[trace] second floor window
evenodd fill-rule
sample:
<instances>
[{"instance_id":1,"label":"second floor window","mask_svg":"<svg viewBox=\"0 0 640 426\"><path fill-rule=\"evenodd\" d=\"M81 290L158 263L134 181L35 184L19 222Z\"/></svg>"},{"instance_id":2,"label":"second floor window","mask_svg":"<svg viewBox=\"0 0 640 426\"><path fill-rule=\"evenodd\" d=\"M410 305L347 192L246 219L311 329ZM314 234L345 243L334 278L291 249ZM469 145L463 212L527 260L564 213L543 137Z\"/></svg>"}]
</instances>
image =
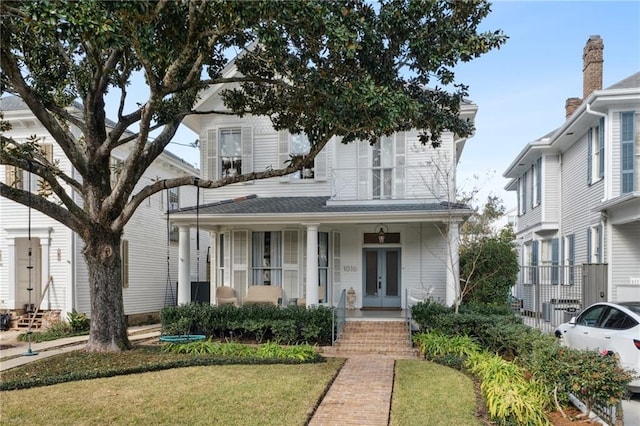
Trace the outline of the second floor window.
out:
<instances>
[{"instance_id":1,"label":"second floor window","mask_svg":"<svg viewBox=\"0 0 640 426\"><path fill-rule=\"evenodd\" d=\"M242 173L242 162L241 139L241 129L224 129L220 131L220 147L221 169L221 178L233 177Z\"/></svg>"},{"instance_id":2,"label":"second floor window","mask_svg":"<svg viewBox=\"0 0 640 426\"><path fill-rule=\"evenodd\" d=\"M603 178L604 174L605 155L604 150L604 118L601 117L598 125L589 129L587 135L587 148L588 152L587 167L587 176L589 185Z\"/></svg>"},{"instance_id":3,"label":"second floor window","mask_svg":"<svg viewBox=\"0 0 640 426\"><path fill-rule=\"evenodd\" d=\"M621 127L621 194L629 193L637 190L636 177L637 171L635 147L635 135L636 129L635 116L635 112L624 112L620 113Z\"/></svg>"},{"instance_id":4,"label":"second floor window","mask_svg":"<svg viewBox=\"0 0 640 426\"><path fill-rule=\"evenodd\" d=\"M169 204L168 206L169 210L174 210L179 208L179 189L180 188L176 187L174 188L170 188L168 194L168 198Z\"/></svg>"},{"instance_id":5,"label":"second floor window","mask_svg":"<svg viewBox=\"0 0 640 426\"><path fill-rule=\"evenodd\" d=\"M216 180L222 178L227 178L249 173L253 171L253 132L251 127L227 127L226 128L212 129L208 130L207 135L207 142L206 149L202 151L204 168L205 172L204 177L209 179Z\"/></svg>"}]
</instances>

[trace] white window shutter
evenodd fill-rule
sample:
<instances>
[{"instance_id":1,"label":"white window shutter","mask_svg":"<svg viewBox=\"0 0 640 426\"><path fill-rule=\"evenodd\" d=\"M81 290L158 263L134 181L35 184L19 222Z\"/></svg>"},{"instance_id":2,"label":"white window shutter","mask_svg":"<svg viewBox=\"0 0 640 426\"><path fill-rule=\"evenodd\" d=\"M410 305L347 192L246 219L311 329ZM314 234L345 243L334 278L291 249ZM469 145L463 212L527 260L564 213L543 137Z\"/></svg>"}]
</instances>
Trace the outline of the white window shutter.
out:
<instances>
[{"instance_id":1,"label":"white window shutter","mask_svg":"<svg viewBox=\"0 0 640 426\"><path fill-rule=\"evenodd\" d=\"M327 157L328 157L327 153L328 149L327 147L330 142L330 140L316 156L314 160L314 179L321 181L327 180Z\"/></svg>"},{"instance_id":2,"label":"white window shutter","mask_svg":"<svg viewBox=\"0 0 640 426\"><path fill-rule=\"evenodd\" d=\"M231 271L231 243L230 232L224 232L223 237L224 244L223 253L223 269L225 270L223 284L226 286L231 286L230 274L229 271Z\"/></svg>"},{"instance_id":3,"label":"white window shutter","mask_svg":"<svg viewBox=\"0 0 640 426\"><path fill-rule=\"evenodd\" d=\"M206 166L207 174L204 179L215 180L219 179L218 170L218 160L217 155L218 151L217 134L217 129L210 129L207 133L207 159Z\"/></svg>"},{"instance_id":4,"label":"white window shutter","mask_svg":"<svg viewBox=\"0 0 640 426\"><path fill-rule=\"evenodd\" d=\"M358 190L357 199L362 199L371 198L372 195L369 190L369 182L371 178L371 167L370 154L371 150L368 141L357 141L357 152L358 158L357 162L358 176Z\"/></svg>"},{"instance_id":5,"label":"white window shutter","mask_svg":"<svg viewBox=\"0 0 640 426\"><path fill-rule=\"evenodd\" d=\"M242 174L250 173L254 171L253 164L253 129L250 127L244 127L241 129L242 161Z\"/></svg>"},{"instance_id":6,"label":"white window shutter","mask_svg":"<svg viewBox=\"0 0 640 426\"><path fill-rule=\"evenodd\" d=\"M405 196L405 189L406 157L406 136L405 132L399 132L396 134L395 161L395 199L403 199Z\"/></svg>"},{"instance_id":7,"label":"white window shutter","mask_svg":"<svg viewBox=\"0 0 640 426\"><path fill-rule=\"evenodd\" d=\"M236 231L233 231L232 252L232 275L233 287L240 298L243 299L246 294L248 279L249 266L248 261L249 257L248 253L249 247L248 241L249 241L248 231L244 230L240 230Z\"/></svg>"},{"instance_id":8,"label":"white window shutter","mask_svg":"<svg viewBox=\"0 0 640 426\"><path fill-rule=\"evenodd\" d=\"M278 161L277 166L273 169L280 169L288 166L287 162L290 157L290 133L286 130L280 130L278 133L279 138L278 147ZM279 178L283 181L289 181L290 177L288 174Z\"/></svg>"},{"instance_id":9,"label":"white window shutter","mask_svg":"<svg viewBox=\"0 0 640 426\"><path fill-rule=\"evenodd\" d=\"M335 230L332 234L332 260L333 283L334 287L336 284L341 282L341 234Z\"/></svg>"},{"instance_id":10,"label":"white window shutter","mask_svg":"<svg viewBox=\"0 0 640 426\"><path fill-rule=\"evenodd\" d=\"M283 270L283 288L288 298L289 297L299 297L303 294L300 290L299 273L299 230L285 230L283 233L283 262L282 266Z\"/></svg>"}]
</instances>

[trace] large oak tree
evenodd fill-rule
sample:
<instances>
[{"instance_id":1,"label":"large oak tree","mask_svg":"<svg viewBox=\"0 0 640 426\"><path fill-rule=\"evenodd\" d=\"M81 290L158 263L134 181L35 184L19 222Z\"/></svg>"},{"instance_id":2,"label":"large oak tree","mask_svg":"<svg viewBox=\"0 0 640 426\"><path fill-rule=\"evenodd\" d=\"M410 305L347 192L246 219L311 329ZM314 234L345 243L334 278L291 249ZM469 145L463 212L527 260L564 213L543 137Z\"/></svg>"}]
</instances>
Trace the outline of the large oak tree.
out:
<instances>
[{"instance_id":1,"label":"large oak tree","mask_svg":"<svg viewBox=\"0 0 640 426\"><path fill-rule=\"evenodd\" d=\"M457 117L460 103L468 89L454 80L453 68L458 62L470 60L500 46L507 38L500 32L479 32L478 25L491 9L486 1L427 0L382 1L376 4L362 0L334 1L211 1L207 0L145 1L1 1L0 55L2 92L19 96L60 146L81 178L77 179L56 168L27 144L20 145L3 134L0 163L28 169L44 180L59 203L43 196L34 200L32 207L66 225L80 236L85 244L84 255L89 269L92 324L88 350L115 351L129 348L124 318L120 270L120 241L124 226L144 199L166 188L188 185L213 188L242 181L279 176L298 170L311 160L332 136L341 136L344 144L412 128L424 129L420 141L436 146L444 129L461 136L469 135L473 126ZM188 177L153 183L134 193L134 187L145 171L170 143L183 119L191 113L201 91L212 84L234 83L236 89L222 92L227 110L199 112L268 115L275 128L307 133L312 143L311 153L274 169L211 182ZM142 73L148 86L148 99L137 99L136 108L125 108L130 81L136 73ZM110 179L110 152L126 142L133 146L113 185ZM107 91L121 95L115 125L109 126L104 108ZM28 192L0 183L2 196L27 205ZM231 54L239 53L235 60L240 76L226 79L221 73ZM81 114L70 113L68 106L75 102L81 106ZM82 205L75 204L71 191L80 195ZM71 129L78 129L82 137L74 137ZM132 136L126 129L137 129Z\"/></svg>"}]
</instances>

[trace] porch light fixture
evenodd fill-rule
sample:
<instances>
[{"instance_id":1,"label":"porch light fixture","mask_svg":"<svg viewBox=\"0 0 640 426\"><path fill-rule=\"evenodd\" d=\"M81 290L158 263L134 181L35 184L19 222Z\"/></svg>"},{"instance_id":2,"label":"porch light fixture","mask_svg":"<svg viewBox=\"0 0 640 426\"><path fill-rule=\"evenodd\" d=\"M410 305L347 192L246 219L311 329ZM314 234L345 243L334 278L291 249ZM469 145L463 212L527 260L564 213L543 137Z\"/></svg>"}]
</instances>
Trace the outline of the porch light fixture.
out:
<instances>
[{"instance_id":1,"label":"porch light fixture","mask_svg":"<svg viewBox=\"0 0 640 426\"><path fill-rule=\"evenodd\" d=\"M378 243L380 244L384 244L385 242L385 238L386 234L387 231L388 233L388 228L386 225L382 224L380 224L379 227L380 227L378 233L377 232L378 239ZM385 233L385 228L386 230L386 232Z\"/></svg>"}]
</instances>

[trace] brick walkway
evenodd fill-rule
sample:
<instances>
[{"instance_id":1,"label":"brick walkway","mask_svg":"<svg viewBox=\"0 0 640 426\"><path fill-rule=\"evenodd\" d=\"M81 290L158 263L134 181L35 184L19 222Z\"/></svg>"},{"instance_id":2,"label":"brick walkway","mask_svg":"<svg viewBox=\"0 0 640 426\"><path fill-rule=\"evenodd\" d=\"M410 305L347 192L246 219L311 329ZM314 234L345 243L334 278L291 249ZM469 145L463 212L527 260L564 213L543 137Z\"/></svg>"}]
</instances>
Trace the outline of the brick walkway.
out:
<instances>
[{"instance_id":1,"label":"brick walkway","mask_svg":"<svg viewBox=\"0 0 640 426\"><path fill-rule=\"evenodd\" d=\"M394 358L377 355L360 355L349 358L338 375L309 423L309 426L348 425L366 426L388 425L393 384L394 370Z\"/></svg>"}]
</instances>

